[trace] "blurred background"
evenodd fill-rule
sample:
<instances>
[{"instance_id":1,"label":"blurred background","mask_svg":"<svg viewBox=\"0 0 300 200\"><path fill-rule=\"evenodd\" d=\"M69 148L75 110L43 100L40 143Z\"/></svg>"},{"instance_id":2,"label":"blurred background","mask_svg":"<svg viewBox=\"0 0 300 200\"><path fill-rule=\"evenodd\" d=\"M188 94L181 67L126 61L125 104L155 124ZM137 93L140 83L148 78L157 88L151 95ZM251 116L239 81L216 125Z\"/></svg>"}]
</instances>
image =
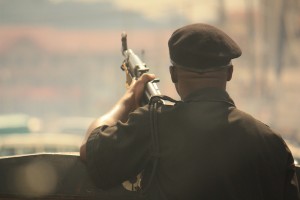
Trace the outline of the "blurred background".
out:
<instances>
[{"instance_id":1,"label":"blurred background","mask_svg":"<svg viewBox=\"0 0 300 200\"><path fill-rule=\"evenodd\" d=\"M0 0L0 155L12 155L25 153L65 151L77 151L87 127L93 119L105 113L125 91L125 76L120 67L123 60L121 52L121 32L126 31L128 35L128 46L143 59L160 80L159 86L162 93L178 99L168 74L169 61L167 43L171 33L177 28L190 23L208 23L223 29L239 44L243 52L243 56L233 62L235 68L233 80L229 84L228 89L238 108L249 113L270 126L284 137L294 149L300 141L300 55L300 0L155 0L147 1L125 0Z\"/></svg>"}]
</instances>

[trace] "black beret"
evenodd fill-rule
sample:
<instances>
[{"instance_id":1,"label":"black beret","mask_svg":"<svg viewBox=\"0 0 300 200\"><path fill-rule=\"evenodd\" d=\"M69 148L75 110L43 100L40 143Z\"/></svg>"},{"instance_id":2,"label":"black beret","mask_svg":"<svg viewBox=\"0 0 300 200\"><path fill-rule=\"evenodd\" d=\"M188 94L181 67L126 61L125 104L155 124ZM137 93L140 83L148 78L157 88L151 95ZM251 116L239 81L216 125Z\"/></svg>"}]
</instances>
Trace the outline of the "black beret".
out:
<instances>
[{"instance_id":1,"label":"black beret","mask_svg":"<svg viewBox=\"0 0 300 200\"><path fill-rule=\"evenodd\" d=\"M231 59L236 58L240 56L242 52L238 45L225 33L219 29L210 25L198 23L185 26L176 30L170 38L168 43L171 62L175 65L183 67L195 71L208 71L216 69L227 66L231 64Z\"/></svg>"}]
</instances>

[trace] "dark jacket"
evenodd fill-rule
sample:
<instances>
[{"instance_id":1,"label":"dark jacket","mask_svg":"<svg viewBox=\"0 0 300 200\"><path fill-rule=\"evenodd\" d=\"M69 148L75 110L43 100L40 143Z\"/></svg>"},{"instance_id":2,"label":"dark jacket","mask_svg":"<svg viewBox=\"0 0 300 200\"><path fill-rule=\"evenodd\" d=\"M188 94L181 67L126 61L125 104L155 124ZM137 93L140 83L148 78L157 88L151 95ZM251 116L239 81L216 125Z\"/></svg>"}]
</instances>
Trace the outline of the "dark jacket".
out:
<instances>
[{"instance_id":1,"label":"dark jacket","mask_svg":"<svg viewBox=\"0 0 300 200\"><path fill-rule=\"evenodd\" d=\"M173 199L200 199L209 200L213 199L248 200L268 199L276 200L299 199L298 188L293 157L282 138L266 125L247 114L237 109L226 91L214 88L206 88L198 91L188 96L183 102L179 102L174 106L160 106L157 113L159 151L159 155L153 156L152 145L149 106L142 107L130 114L129 119L126 123L119 122L113 127L103 126L94 130L87 144L87 160L91 173L99 187L106 188L119 184L143 171L145 176L143 182L146 186L151 172L151 164L155 156L159 156L158 166L149 193Z\"/></svg>"}]
</instances>

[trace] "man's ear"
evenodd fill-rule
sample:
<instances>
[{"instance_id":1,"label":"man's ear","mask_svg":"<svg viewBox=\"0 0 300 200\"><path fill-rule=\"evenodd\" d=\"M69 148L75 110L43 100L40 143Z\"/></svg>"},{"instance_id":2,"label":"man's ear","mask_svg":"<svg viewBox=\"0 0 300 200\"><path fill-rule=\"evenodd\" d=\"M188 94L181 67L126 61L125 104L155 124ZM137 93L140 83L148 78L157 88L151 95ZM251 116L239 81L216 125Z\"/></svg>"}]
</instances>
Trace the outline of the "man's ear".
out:
<instances>
[{"instance_id":1,"label":"man's ear","mask_svg":"<svg viewBox=\"0 0 300 200\"><path fill-rule=\"evenodd\" d=\"M169 69L171 77L171 79L173 83L177 83L178 81L177 75L177 71L175 67L174 66L170 66Z\"/></svg>"},{"instance_id":2,"label":"man's ear","mask_svg":"<svg viewBox=\"0 0 300 200\"><path fill-rule=\"evenodd\" d=\"M227 70L227 81L230 81L232 79L233 71L233 65L231 65Z\"/></svg>"}]
</instances>

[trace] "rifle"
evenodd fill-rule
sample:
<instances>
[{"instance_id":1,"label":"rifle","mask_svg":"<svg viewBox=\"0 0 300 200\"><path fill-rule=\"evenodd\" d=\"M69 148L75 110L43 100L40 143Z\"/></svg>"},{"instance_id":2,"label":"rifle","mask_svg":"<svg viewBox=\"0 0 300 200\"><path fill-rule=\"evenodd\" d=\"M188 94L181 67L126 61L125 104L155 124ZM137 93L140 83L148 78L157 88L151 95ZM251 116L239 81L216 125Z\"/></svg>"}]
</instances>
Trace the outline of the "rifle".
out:
<instances>
[{"instance_id":1,"label":"rifle","mask_svg":"<svg viewBox=\"0 0 300 200\"><path fill-rule=\"evenodd\" d=\"M141 103L144 105L149 103L149 109L151 114L150 119L152 126L151 130L153 147L153 155L159 155L159 151L157 131L157 116L156 111L158 102L165 104L165 100L170 102L175 103L176 101L168 96L162 95L157 85L160 79L154 79L146 84L145 92L144 97ZM121 36L122 46L122 53L125 58L121 67L122 70L126 72L126 85L129 86L133 79L138 79L142 75L149 72L149 69L144 62L142 62L140 58L130 49L128 49L127 42L127 35L124 31ZM138 175L138 176L131 179L122 183L123 187L128 190L136 191L140 190L141 174ZM150 176L148 185L143 189L143 192L146 192L149 188L153 179L158 163L158 156L154 159L151 175Z\"/></svg>"},{"instance_id":2,"label":"rifle","mask_svg":"<svg viewBox=\"0 0 300 200\"><path fill-rule=\"evenodd\" d=\"M128 87L131 83L133 79L138 79L142 74L150 72L149 71L149 69L143 61L130 49L128 49L127 42L127 35L124 31L121 36L122 46L122 53L125 59L124 60L122 66L121 64L121 69L126 72L126 84ZM161 95L160 91L157 85L159 81L159 79L154 79L146 84L145 92L144 97L142 101L142 105L149 103L151 97L157 95Z\"/></svg>"},{"instance_id":3,"label":"rifle","mask_svg":"<svg viewBox=\"0 0 300 200\"><path fill-rule=\"evenodd\" d=\"M149 73L149 69L143 61L130 49L128 49L127 42L127 35L124 31L121 36L122 46L122 53L125 59L124 60L121 66L121 69L126 72L126 85L128 88L133 79L137 79L145 73ZM159 79L155 79L151 81L150 81L146 84L145 89L144 96L141 103L143 105L145 105L149 103L151 104L151 97L161 95L160 91L157 85L159 81ZM134 177L130 180L123 182L122 184L125 189L133 191L138 191L140 188L141 174L140 174L136 177Z\"/></svg>"}]
</instances>

